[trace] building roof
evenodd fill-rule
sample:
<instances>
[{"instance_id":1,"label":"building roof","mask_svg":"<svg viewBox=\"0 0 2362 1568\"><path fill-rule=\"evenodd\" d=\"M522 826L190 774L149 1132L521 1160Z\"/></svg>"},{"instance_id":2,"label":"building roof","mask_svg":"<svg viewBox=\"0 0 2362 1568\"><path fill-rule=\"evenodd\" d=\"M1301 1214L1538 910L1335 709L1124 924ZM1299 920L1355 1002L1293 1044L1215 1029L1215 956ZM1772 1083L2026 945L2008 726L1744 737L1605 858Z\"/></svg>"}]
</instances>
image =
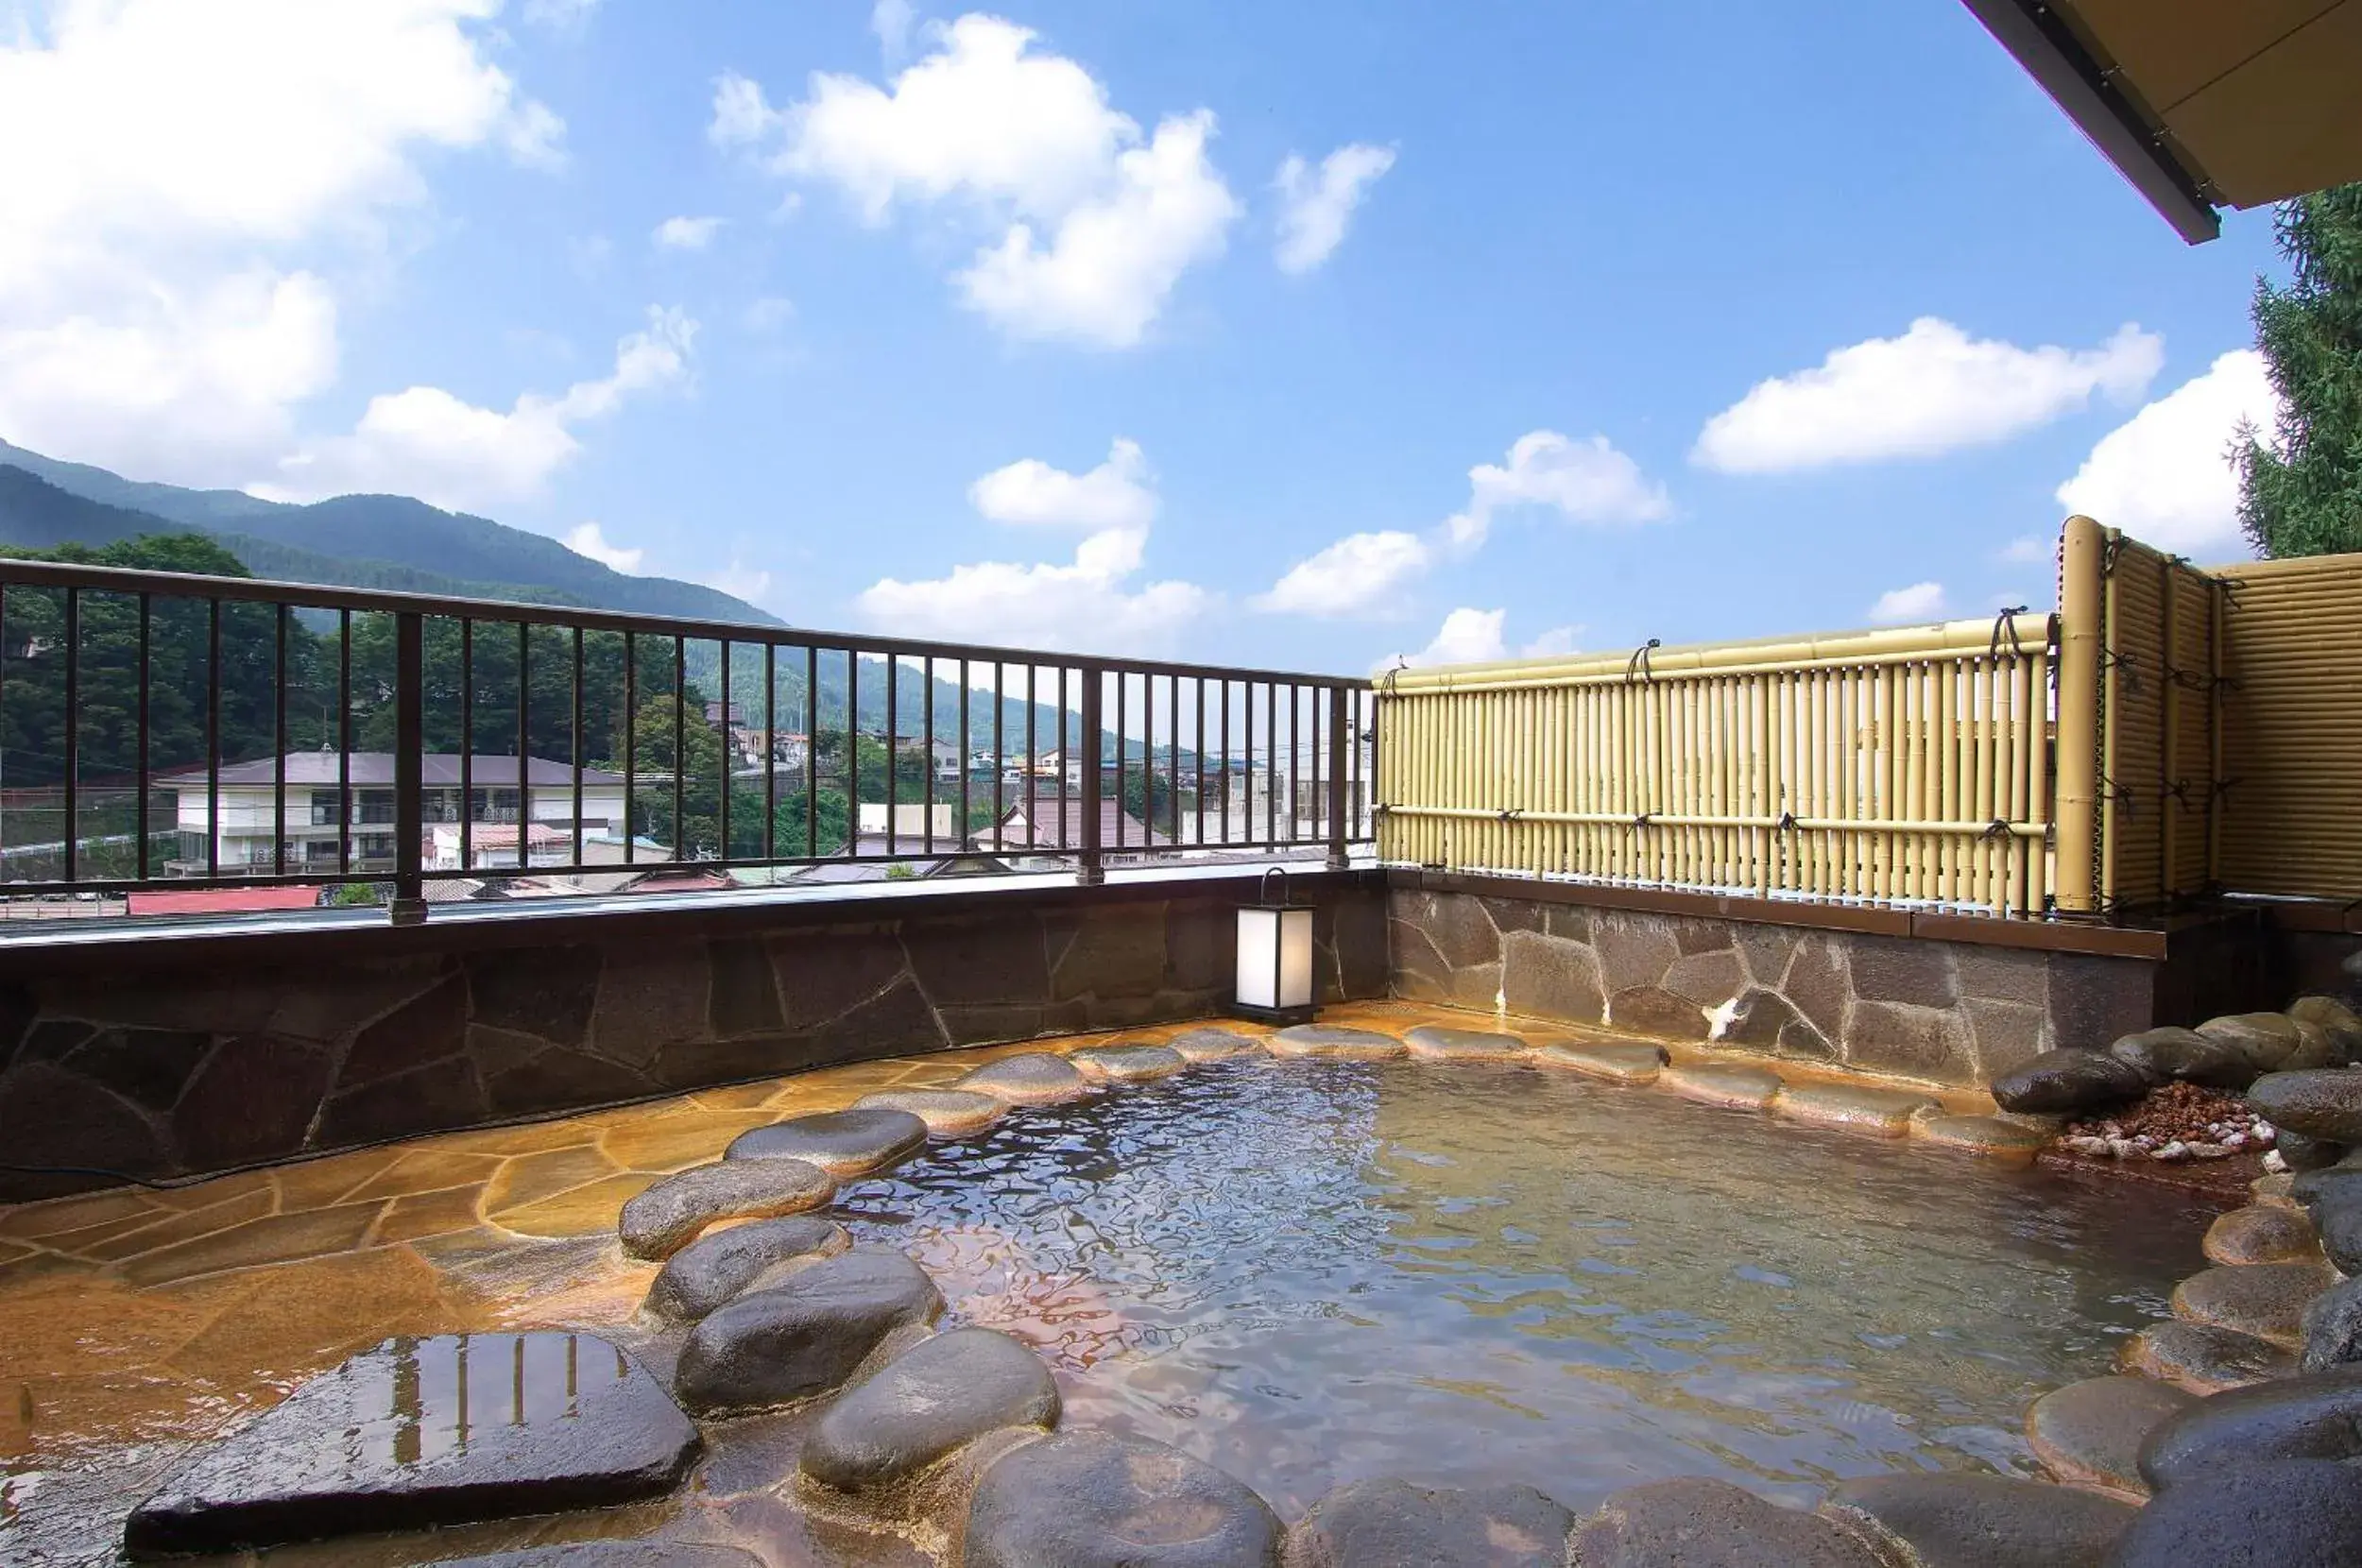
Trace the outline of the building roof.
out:
<instances>
[{"instance_id":1,"label":"building roof","mask_svg":"<svg viewBox=\"0 0 2362 1568\"><path fill-rule=\"evenodd\" d=\"M317 886L273 886L253 888L222 888L173 891L133 892L128 895L128 913L137 915L243 912L317 908L322 889Z\"/></svg>"},{"instance_id":2,"label":"building roof","mask_svg":"<svg viewBox=\"0 0 2362 1568\"><path fill-rule=\"evenodd\" d=\"M1053 788L1011 804L1002 819L1002 848L1013 851L1028 847L1080 847L1086 817L1079 792L1068 792L1063 797ZM1170 845L1173 841L1122 810L1120 799L1108 793L1099 802L1100 845L1104 851ZM1022 827L1029 822L1033 825L1033 838L1027 839ZM990 837L980 836L980 847L991 848Z\"/></svg>"},{"instance_id":3,"label":"building roof","mask_svg":"<svg viewBox=\"0 0 2362 1568\"><path fill-rule=\"evenodd\" d=\"M289 753L285 758L286 783L291 787L335 786L338 782L338 756L334 750ZM383 788L394 785L394 755L389 752L357 752L349 753L349 782L354 787ZM469 759L473 788L515 787L519 763L515 755L476 755ZM225 787L269 787L275 783L274 758L266 758L221 765L218 782ZM455 787L460 783L461 758L457 754L426 754L421 759L423 783L428 787ZM572 787L575 771L567 763L538 758L526 758L529 788ZM153 782L162 787L203 787L207 782L206 771L199 767L160 775ZM622 775L586 767L581 775L584 785L622 785Z\"/></svg>"},{"instance_id":4,"label":"building roof","mask_svg":"<svg viewBox=\"0 0 2362 1568\"><path fill-rule=\"evenodd\" d=\"M2362 0L1965 0L1970 9L2122 174L2192 244L2218 233L2217 207L2250 208L2362 178L2362 113L2355 110L2362 81Z\"/></svg>"}]
</instances>

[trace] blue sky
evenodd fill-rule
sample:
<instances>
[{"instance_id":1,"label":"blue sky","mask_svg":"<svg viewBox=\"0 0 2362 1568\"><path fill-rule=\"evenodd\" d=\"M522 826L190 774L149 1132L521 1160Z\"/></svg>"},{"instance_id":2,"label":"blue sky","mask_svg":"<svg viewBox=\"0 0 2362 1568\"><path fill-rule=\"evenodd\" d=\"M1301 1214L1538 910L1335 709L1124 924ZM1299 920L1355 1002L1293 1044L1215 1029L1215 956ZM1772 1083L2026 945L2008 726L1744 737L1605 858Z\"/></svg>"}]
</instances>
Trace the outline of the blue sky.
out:
<instances>
[{"instance_id":1,"label":"blue sky","mask_svg":"<svg viewBox=\"0 0 2362 1568\"><path fill-rule=\"evenodd\" d=\"M95 0L0 4L0 436L139 476L303 497L357 488L406 491L571 540L629 569L713 581L796 622L1355 672L1395 656L1497 656L1969 615L2049 596L2045 542L2071 500L2144 538L2210 559L2240 554L2220 448L2237 418L2270 415L2245 315L2253 275L2272 264L2268 213L2232 215L2216 244L2184 247L1954 0L1830 0L1805 7L1028 1L977 13L847 0L758 6L710 0Z\"/></svg>"}]
</instances>

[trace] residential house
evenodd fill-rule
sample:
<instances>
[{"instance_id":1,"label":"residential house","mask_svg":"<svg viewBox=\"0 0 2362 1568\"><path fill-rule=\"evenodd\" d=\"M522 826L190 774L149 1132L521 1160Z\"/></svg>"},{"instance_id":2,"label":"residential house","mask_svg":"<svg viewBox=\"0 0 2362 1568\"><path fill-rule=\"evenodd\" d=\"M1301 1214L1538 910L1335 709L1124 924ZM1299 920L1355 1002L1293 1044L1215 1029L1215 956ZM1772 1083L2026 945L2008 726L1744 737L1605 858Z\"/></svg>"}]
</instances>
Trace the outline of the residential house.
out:
<instances>
[{"instance_id":1,"label":"residential house","mask_svg":"<svg viewBox=\"0 0 2362 1568\"><path fill-rule=\"evenodd\" d=\"M1019 869L1045 869L1069 862L1066 858L1029 854L1032 850L1077 849L1082 845L1087 818L1078 789L1062 790L1057 783L1036 781L1034 792L1005 808L997 842L988 830L977 836L980 848L1003 850ZM1099 837L1104 864L1125 864L1140 861L1143 848L1172 846L1172 840L1124 810L1120 796L1110 788L1098 802Z\"/></svg>"}]
</instances>

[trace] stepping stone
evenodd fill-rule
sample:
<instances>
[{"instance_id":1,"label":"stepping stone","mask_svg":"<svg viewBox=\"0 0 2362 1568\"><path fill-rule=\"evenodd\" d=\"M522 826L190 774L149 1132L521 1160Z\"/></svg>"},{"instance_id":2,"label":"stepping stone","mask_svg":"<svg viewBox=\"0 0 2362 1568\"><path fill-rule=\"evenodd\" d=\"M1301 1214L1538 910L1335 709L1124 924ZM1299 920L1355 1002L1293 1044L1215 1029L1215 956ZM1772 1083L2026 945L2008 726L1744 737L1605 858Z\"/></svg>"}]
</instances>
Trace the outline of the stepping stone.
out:
<instances>
[{"instance_id":1,"label":"stepping stone","mask_svg":"<svg viewBox=\"0 0 2362 1568\"><path fill-rule=\"evenodd\" d=\"M964 1328L923 1340L830 1406L801 1451L799 1465L806 1477L840 1491L861 1495L894 1488L990 1431L1016 1426L1049 1428L1056 1423L1062 1405L1050 1371L1030 1348L1005 1335L983 1328Z\"/></svg>"},{"instance_id":2,"label":"stepping stone","mask_svg":"<svg viewBox=\"0 0 2362 1568\"><path fill-rule=\"evenodd\" d=\"M1942 1111L1941 1102L1925 1094L1848 1084L1808 1084L1782 1087L1771 1107L1776 1116L1813 1125L1844 1129L1890 1138L1908 1136L1914 1118Z\"/></svg>"},{"instance_id":3,"label":"stepping stone","mask_svg":"<svg viewBox=\"0 0 2362 1568\"><path fill-rule=\"evenodd\" d=\"M889 1110L912 1114L924 1122L930 1135L935 1137L960 1136L981 1131L1006 1116L1008 1104L993 1096L963 1089L894 1089L870 1094L854 1102L852 1111Z\"/></svg>"},{"instance_id":4,"label":"stepping stone","mask_svg":"<svg viewBox=\"0 0 2362 1568\"><path fill-rule=\"evenodd\" d=\"M1884 1475L1843 1482L1831 1491L1819 1511L1841 1522L1855 1523L1874 1538L1891 1544L1896 1559L1920 1568L2096 1568L2137 1511L2129 1503L2096 1492L2008 1476L1976 1474Z\"/></svg>"},{"instance_id":5,"label":"stepping stone","mask_svg":"<svg viewBox=\"0 0 2362 1568\"><path fill-rule=\"evenodd\" d=\"M704 1543L608 1539L541 1546L462 1559L439 1559L427 1568L763 1568L762 1559L739 1547Z\"/></svg>"},{"instance_id":6,"label":"stepping stone","mask_svg":"<svg viewBox=\"0 0 2362 1568\"><path fill-rule=\"evenodd\" d=\"M1532 1054L1536 1064L1568 1069L1588 1076L1635 1086L1654 1083L1669 1058L1662 1047L1648 1043L1561 1041L1545 1045Z\"/></svg>"},{"instance_id":7,"label":"stepping stone","mask_svg":"<svg viewBox=\"0 0 2362 1568\"><path fill-rule=\"evenodd\" d=\"M1450 1061L1524 1061L1532 1049L1526 1040L1509 1033L1420 1025L1407 1031L1402 1039L1412 1057Z\"/></svg>"},{"instance_id":8,"label":"stepping stone","mask_svg":"<svg viewBox=\"0 0 2362 1568\"><path fill-rule=\"evenodd\" d=\"M123 1542L133 1556L229 1551L333 1536L432 1528L479 1521L606 1506L662 1495L685 1475L700 1450L696 1429L648 1372L616 1346L590 1335L539 1332L394 1338L314 1379L232 1436L206 1446L130 1514Z\"/></svg>"},{"instance_id":9,"label":"stepping stone","mask_svg":"<svg viewBox=\"0 0 2362 1568\"><path fill-rule=\"evenodd\" d=\"M2139 1471L2155 1489L2163 1491L2237 1464L2278 1459L2324 1459L2345 1462L2362 1458L2362 1366L2349 1366L2231 1390L2198 1401L2150 1433L2139 1453Z\"/></svg>"},{"instance_id":10,"label":"stepping stone","mask_svg":"<svg viewBox=\"0 0 2362 1568\"><path fill-rule=\"evenodd\" d=\"M2295 1175L2289 1171L2262 1175L2251 1182L2250 1186L2253 1202L2259 1205L2299 1207L2294 1192Z\"/></svg>"},{"instance_id":11,"label":"stepping stone","mask_svg":"<svg viewBox=\"0 0 2362 1568\"><path fill-rule=\"evenodd\" d=\"M1048 1053L1027 1053L1006 1057L978 1067L956 1081L951 1086L987 1095L1013 1104L1042 1104L1076 1099L1089 1092L1090 1082L1065 1057Z\"/></svg>"},{"instance_id":12,"label":"stepping stone","mask_svg":"<svg viewBox=\"0 0 2362 1568\"><path fill-rule=\"evenodd\" d=\"M787 1277L777 1287L740 1298L711 1312L691 1331L676 1371L676 1391L684 1406L700 1416L784 1406L841 1387L895 1331L932 1324L944 1306L938 1288L917 1266L898 1253L858 1249L821 1260Z\"/></svg>"},{"instance_id":13,"label":"stepping stone","mask_svg":"<svg viewBox=\"0 0 2362 1568\"><path fill-rule=\"evenodd\" d=\"M2071 1048L2041 1053L1992 1083L1990 1092L2002 1110L2024 1113L2073 1112L2135 1099L2145 1092L2148 1083L2138 1069L2110 1055L2087 1049Z\"/></svg>"},{"instance_id":14,"label":"stepping stone","mask_svg":"<svg viewBox=\"0 0 2362 1568\"><path fill-rule=\"evenodd\" d=\"M2119 1352L2119 1365L2126 1371L2165 1382L2202 1396L2293 1374L2299 1370L2297 1356L2268 1342L2233 1330L2174 1320L2153 1323L2131 1337Z\"/></svg>"},{"instance_id":15,"label":"stepping stone","mask_svg":"<svg viewBox=\"0 0 2362 1568\"><path fill-rule=\"evenodd\" d=\"M926 1122L909 1111L871 1108L806 1115L744 1133L729 1144L724 1158L731 1160L791 1158L805 1161L840 1179L863 1175L894 1165L923 1146L930 1133Z\"/></svg>"},{"instance_id":16,"label":"stepping stone","mask_svg":"<svg viewBox=\"0 0 2362 1568\"><path fill-rule=\"evenodd\" d=\"M2248 1103L2277 1129L2285 1129L2310 1138L2346 1144L2362 1142L2362 1071L2345 1068L2324 1068L2313 1070L2270 1072L2255 1080L2246 1092Z\"/></svg>"},{"instance_id":17,"label":"stepping stone","mask_svg":"<svg viewBox=\"0 0 2362 1568\"><path fill-rule=\"evenodd\" d=\"M1093 1430L1055 1434L1002 1456L984 1472L973 1493L966 1524L964 1568L1277 1568L1285 1532L1261 1497L1224 1472L1159 1443Z\"/></svg>"},{"instance_id":18,"label":"stepping stone","mask_svg":"<svg viewBox=\"0 0 2362 1568\"><path fill-rule=\"evenodd\" d=\"M1166 1041L1167 1045L1192 1063L1224 1060L1235 1056L1264 1053L1264 1042L1258 1037L1225 1030L1207 1028L1188 1031Z\"/></svg>"},{"instance_id":19,"label":"stepping stone","mask_svg":"<svg viewBox=\"0 0 2362 1568\"><path fill-rule=\"evenodd\" d=\"M2204 1256L2219 1266L2313 1261L2321 1257L2319 1238L2312 1221L2299 1209L2251 1205L2221 1215L2211 1225L2202 1241Z\"/></svg>"},{"instance_id":20,"label":"stepping stone","mask_svg":"<svg viewBox=\"0 0 2362 1568\"><path fill-rule=\"evenodd\" d=\"M2185 1321L2237 1330L2292 1351L2302 1349L2303 1311L2313 1299L2336 1282L2335 1271L2324 1262L2209 1268L2182 1282L2172 1294L2174 1315Z\"/></svg>"},{"instance_id":21,"label":"stepping stone","mask_svg":"<svg viewBox=\"0 0 2362 1568\"><path fill-rule=\"evenodd\" d=\"M2051 1134L2045 1130L1999 1116L1938 1115L1922 1117L1911 1126L1911 1135L1920 1142L2018 1164L2029 1163L2051 1142Z\"/></svg>"},{"instance_id":22,"label":"stepping stone","mask_svg":"<svg viewBox=\"0 0 2362 1568\"><path fill-rule=\"evenodd\" d=\"M2349 1279L2321 1293L2308 1305L2303 1318L2304 1344L2301 1366L2304 1372L2323 1372L2350 1364L2362 1363L2362 1281Z\"/></svg>"},{"instance_id":23,"label":"stepping stone","mask_svg":"<svg viewBox=\"0 0 2362 1568\"><path fill-rule=\"evenodd\" d=\"M1075 1048L1067 1059L1087 1078L1102 1082L1133 1083L1149 1082L1171 1076L1188 1066L1188 1060L1167 1046L1140 1043L1130 1043Z\"/></svg>"},{"instance_id":24,"label":"stepping stone","mask_svg":"<svg viewBox=\"0 0 2362 1568\"><path fill-rule=\"evenodd\" d=\"M1368 1060L1395 1058L1407 1054L1408 1047L1399 1038L1373 1031L1331 1025L1310 1024L1294 1026L1277 1031L1267 1040L1268 1049L1281 1056Z\"/></svg>"},{"instance_id":25,"label":"stepping stone","mask_svg":"<svg viewBox=\"0 0 2362 1568\"><path fill-rule=\"evenodd\" d=\"M617 1223L625 1253L634 1258L663 1261L691 1242L710 1224L725 1219L773 1218L820 1207L832 1200L836 1184L824 1169L803 1161L789 1159L735 1159L693 1167L656 1183L625 1203Z\"/></svg>"},{"instance_id":26,"label":"stepping stone","mask_svg":"<svg viewBox=\"0 0 2362 1568\"><path fill-rule=\"evenodd\" d=\"M2107 1568L2339 1568L2362 1561L2362 1490L2351 1466L2316 1460L2242 1465L2225 1473L2196 1477L2162 1492L2135 1516L2106 1559Z\"/></svg>"},{"instance_id":27,"label":"stepping stone","mask_svg":"<svg viewBox=\"0 0 2362 1568\"><path fill-rule=\"evenodd\" d=\"M843 1226L820 1217L805 1215L739 1225L698 1239L672 1256L651 1284L643 1308L657 1318L678 1323L693 1322L755 1287L780 1266L844 1252L851 1243Z\"/></svg>"},{"instance_id":28,"label":"stepping stone","mask_svg":"<svg viewBox=\"0 0 2362 1568\"><path fill-rule=\"evenodd\" d=\"M2034 1456L2055 1478L2069 1485L2091 1487L2138 1499L2149 1492L2137 1460L2145 1439L2168 1420L2198 1403L2197 1397L2178 1388L2138 1377L2102 1376L2072 1384L2040 1397L2028 1411L2025 1427Z\"/></svg>"},{"instance_id":29,"label":"stepping stone","mask_svg":"<svg viewBox=\"0 0 2362 1568\"><path fill-rule=\"evenodd\" d=\"M1576 1527L1570 1560L1586 1568L1887 1568L1881 1556L1852 1531L1825 1518L1775 1506L1728 1482L1687 1476L1617 1491Z\"/></svg>"},{"instance_id":30,"label":"stepping stone","mask_svg":"<svg viewBox=\"0 0 2362 1568\"><path fill-rule=\"evenodd\" d=\"M1431 1568L1443 1564L1479 1568L1563 1568L1575 1515L1532 1486L1512 1485L1466 1490L1424 1488L1392 1477L1363 1481L1335 1490L1317 1502L1292 1532L1287 1556L1290 1568Z\"/></svg>"},{"instance_id":31,"label":"stepping stone","mask_svg":"<svg viewBox=\"0 0 2362 1568\"><path fill-rule=\"evenodd\" d=\"M1716 1065L1684 1065L1665 1067L1656 1081L1659 1087L1668 1088L1684 1098L1713 1105L1758 1111L1767 1109L1784 1086L1778 1074L1762 1068Z\"/></svg>"}]
</instances>

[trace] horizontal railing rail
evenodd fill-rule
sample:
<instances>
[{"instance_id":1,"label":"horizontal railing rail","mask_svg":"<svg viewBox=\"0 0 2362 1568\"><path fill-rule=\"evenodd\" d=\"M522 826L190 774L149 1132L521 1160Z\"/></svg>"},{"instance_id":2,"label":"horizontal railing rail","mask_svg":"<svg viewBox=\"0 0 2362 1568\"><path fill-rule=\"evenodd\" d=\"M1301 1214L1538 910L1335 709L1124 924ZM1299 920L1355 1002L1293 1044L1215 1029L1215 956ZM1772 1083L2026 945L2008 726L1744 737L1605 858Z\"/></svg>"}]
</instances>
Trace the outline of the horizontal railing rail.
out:
<instances>
[{"instance_id":1,"label":"horizontal railing rail","mask_svg":"<svg viewBox=\"0 0 2362 1568\"><path fill-rule=\"evenodd\" d=\"M1377 682L1383 758L1378 853L1384 861L1438 868L1840 902L1908 903L2011 915L2043 912L2048 885L2051 624L2047 617L2008 614L1992 621L1856 633L1389 673Z\"/></svg>"},{"instance_id":2,"label":"horizontal railing rail","mask_svg":"<svg viewBox=\"0 0 2362 1568\"><path fill-rule=\"evenodd\" d=\"M620 881L695 873L749 882L1069 867L1093 880L1112 862L1319 853L1338 866L1372 837L1373 696L1365 679L116 568L0 557L0 893L24 895L342 884L389 890L398 917L422 918L429 888L463 880L496 884L508 895L608 890Z\"/></svg>"}]
</instances>

